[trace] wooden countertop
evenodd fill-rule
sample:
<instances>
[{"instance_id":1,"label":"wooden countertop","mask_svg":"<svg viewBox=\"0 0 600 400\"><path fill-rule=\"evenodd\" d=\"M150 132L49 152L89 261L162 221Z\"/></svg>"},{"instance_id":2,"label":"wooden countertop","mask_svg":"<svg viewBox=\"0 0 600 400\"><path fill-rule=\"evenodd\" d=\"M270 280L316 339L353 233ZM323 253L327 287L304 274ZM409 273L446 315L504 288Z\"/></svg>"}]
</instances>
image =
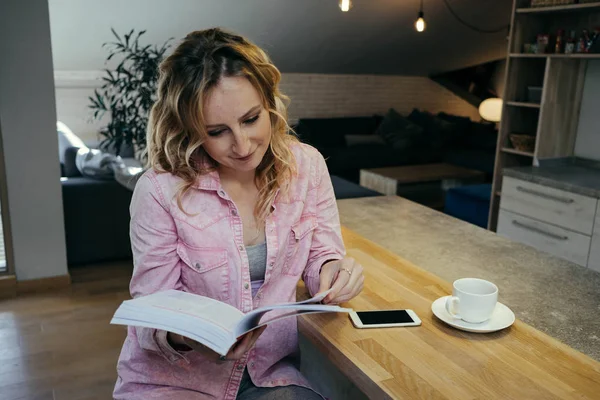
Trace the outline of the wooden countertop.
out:
<instances>
[{"instance_id":1,"label":"wooden countertop","mask_svg":"<svg viewBox=\"0 0 600 400\"><path fill-rule=\"evenodd\" d=\"M299 330L358 387L371 399L598 399L600 395L600 363L518 320L513 326L503 331L487 334L468 333L451 328L436 318L431 311L431 303L440 297L451 293L451 284L424 270L343 227L343 234L348 254L358 260L365 268L366 281L363 293L345 305L357 310L412 308L422 320L422 327L376 329L355 329L346 315L318 314L299 318Z\"/></svg>"}]
</instances>

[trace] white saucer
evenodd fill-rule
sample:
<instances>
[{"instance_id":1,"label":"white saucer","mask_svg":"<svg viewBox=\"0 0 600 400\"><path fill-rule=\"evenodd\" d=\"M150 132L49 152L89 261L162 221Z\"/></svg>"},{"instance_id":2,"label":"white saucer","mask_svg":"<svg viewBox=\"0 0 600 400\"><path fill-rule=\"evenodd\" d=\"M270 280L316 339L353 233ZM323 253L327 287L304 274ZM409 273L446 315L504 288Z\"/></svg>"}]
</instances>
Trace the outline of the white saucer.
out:
<instances>
[{"instance_id":1,"label":"white saucer","mask_svg":"<svg viewBox=\"0 0 600 400\"><path fill-rule=\"evenodd\" d=\"M508 307L499 302L498 302L494 311L490 319L480 324L470 323L464 321L453 317L448 313L445 307L446 299L450 296L445 296L434 301L431 308L434 315L447 324L458 329L470 332L481 333L486 333L498 331L506 328L512 325L515 320L515 315Z\"/></svg>"}]
</instances>

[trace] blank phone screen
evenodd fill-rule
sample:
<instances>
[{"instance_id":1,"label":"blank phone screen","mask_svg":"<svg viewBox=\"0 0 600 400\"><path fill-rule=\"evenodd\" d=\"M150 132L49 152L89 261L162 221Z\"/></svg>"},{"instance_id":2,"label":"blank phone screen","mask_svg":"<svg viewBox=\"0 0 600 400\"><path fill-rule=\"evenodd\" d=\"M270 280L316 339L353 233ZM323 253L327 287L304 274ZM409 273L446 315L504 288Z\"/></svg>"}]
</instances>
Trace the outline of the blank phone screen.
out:
<instances>
[{"instance_id":1,"label":"blank phone screen","mask_svg":"<svg viewBox=\"0 0 600 400\"><path fill-rule=\"evenodd\" d=\"M384 310L382 311L376 311L356 312L361 321L365 325L393 324L396 323L414 323L414 320L410 316L405 310Z\"/></svg>"}]
</instances>

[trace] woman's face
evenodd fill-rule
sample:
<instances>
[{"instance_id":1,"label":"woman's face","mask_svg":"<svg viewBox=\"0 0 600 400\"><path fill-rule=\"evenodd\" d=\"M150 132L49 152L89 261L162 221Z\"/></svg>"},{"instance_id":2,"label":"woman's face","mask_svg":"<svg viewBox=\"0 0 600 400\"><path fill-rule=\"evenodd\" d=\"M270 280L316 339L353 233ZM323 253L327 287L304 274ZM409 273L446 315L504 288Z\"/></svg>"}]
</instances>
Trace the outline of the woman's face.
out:
<instances>
[{"instance_id":1,"label":"woman's face","mask_svg":"<svg viewBox=\"0 0 600 400\"><path fill-rule=\"evenodd\" d=\"M259 93L245 77L223 77L219 82L210 92L204 104L204 116L208 136L203 145L204 150L219 164L219 169L234 173L253 172L261 162L268 148L271 137L271 125L268 111L264 108Z\"/></svg>"}]
</instances>

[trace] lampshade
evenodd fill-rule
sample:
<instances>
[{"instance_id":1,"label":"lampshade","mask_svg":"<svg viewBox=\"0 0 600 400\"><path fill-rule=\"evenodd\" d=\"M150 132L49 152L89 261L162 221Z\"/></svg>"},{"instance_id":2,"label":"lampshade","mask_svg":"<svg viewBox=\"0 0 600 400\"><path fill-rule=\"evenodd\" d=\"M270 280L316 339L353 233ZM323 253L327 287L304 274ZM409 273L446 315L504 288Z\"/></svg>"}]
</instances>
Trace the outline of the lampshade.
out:
<instances>
[{"instance_id":1,"label":"lampshade","mask_svg":"<svg viewBox=\"0 0 600 400\"><path fill-rule=\"evenodd\" d=\"M490 98L483 101L480 105L478 110L480 115L482 119L492 122L499 122L501 119L503 101L499 98Z\"/></svg>"}]
</instances>

